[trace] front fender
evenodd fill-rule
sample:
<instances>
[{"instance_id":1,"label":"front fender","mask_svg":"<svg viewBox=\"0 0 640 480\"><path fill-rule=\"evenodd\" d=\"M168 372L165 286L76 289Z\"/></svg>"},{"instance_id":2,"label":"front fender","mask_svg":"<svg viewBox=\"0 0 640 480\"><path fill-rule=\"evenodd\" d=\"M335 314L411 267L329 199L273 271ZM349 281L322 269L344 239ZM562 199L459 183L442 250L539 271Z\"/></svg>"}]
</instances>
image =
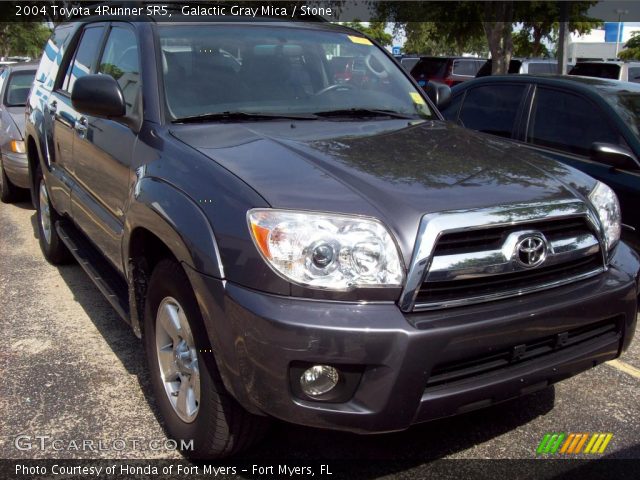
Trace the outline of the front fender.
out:
<instances>
[{"instance_id":1,"label":"front fender","mask_svg":"<svg viewBox=\"0 0 640 480\"><path fill-rule=\"evenodd\" d=\"M129 208L125 224L122 248L122 252L124 260L129 259L131 233L137 228L144 228L160 238L178 260L200 272L220 279L224 278L224 270L213 230L205 214L195 202L183 192L163 181L152 177L139 179L136 186L135 197Z\"/></svg>"}]
</instances>

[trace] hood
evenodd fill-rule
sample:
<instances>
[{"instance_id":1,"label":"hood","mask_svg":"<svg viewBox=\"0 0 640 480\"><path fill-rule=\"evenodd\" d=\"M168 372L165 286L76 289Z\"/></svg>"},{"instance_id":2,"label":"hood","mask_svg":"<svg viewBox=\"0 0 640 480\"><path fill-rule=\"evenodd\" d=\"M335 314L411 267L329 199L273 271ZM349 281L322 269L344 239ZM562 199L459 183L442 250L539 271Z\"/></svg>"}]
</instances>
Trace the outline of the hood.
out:
<instances>
[{"instance_id":1,"label":"hood","mask_svg":"<svg viewBox=\"0 0 640 480\"><path fill-rule=\"evenodd\" d=\"M410 258L420 219L425 213L519 203L560 200L577 196L580 182L570 185L566 178L575 173L568 167L542 157L517 144L474 132L440 121L407 122L403 120L366 121L317 121L226 123L172 126L171 134L219 163L249 184L274 208L298 209L359 214L379 218L395 232L406 260Z\"/></svg>"},{"instance_id":2,"label":"hood","mask_svg":"<svg viewBox=\"0 0 640 480\"><path fill-rule=\"evenodd\" d=\"M25 107L8 107L7 110L17 129L20 135L20 139L24 139L25 123Z\"/></svg>"}]
</instances>

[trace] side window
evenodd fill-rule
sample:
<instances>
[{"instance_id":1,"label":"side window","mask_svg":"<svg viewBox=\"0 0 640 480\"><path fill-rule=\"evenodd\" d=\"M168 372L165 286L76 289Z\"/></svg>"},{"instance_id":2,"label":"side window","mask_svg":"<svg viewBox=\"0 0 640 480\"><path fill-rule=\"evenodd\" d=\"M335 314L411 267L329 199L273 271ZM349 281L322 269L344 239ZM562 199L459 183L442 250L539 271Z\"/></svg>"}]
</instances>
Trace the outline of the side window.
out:
<instances>
[{"instance_id":1,"label":"side window","mask_svg":"<svg viewBox=\"0 0 640 480\"><path fill-rule=\"evenodd\" d=\"M553 74L556 68L556 64L550 63L529 63L528 68L528 74Z\"/></svg>"},{"instance_id":2,"label":"side window","mask_svg":"<svg viewBox=\"0 0 640 480\"><path fill-rule=\"evenodd\" d=\"M478 68L477 62L473 60L453 60L453 66L452 73L456 75L472 76L472 77L476 75Z\"/></svg>"},{"instance_id":3,"label":"side window","mask_svg":"<svg viewBox=\"0 0 640 480\"><path fill-rule=\"evenodd\" d=\"M460 123L465 127L503 137L511 138L519 107L525 91L525 85L508 85L490 85L473 88L468 90L459 116Z\"/></svg>"},{"instance_id":4,"label":"side window","mask_svg":"<svg viewBox=\"0 0 640 480\"><path fill-rule=\"evenodd\" d=\"M458 119L458 114L462 101L464 97L464 91L462 93L452 98L451 102L448 104L444 110L440 110L445 119L448 121L456 122Z\"/></svg>"},{"instance_id":5,"label":"side window","mask_svg":"<svg viewBox=\"0 0 640 480\"><path fill-rule=\"evenodd\" d=\"M72 31L72 25L57 27L45 46L35 78L36 81L43 84L50 91L53 87L53 83L57 75L63 55Z\"/></svg>"},{"instance_id":6,"label":"side window","mask_svg":"<svg viewBox=\"0 0 640 480\"><path fill-rule=\"evenodd\" d=\"M640 67L629 67L628 72L628 80L629 82L640 83Z\"/></svg>"},{"instance_id":7,"label":"side window","mask_svg":"<svg viewBox=\"0 0 640 480\"><path fill-rule=\"evenodd\" d=\"M7 69L4 68L0 68L0 91L1 93L4 84L8 75Z\"/></svg>"},{"instance_id":8,"label":"side window","mask_svg":"<svg viewBox=\"0 0 640 480\"><path fill-rule=\"evenodd\" d=\"M618 144L621 140L615 129L608 124L597 107L586 99L568 92L543 88L538 88L536 92L532 115L527 136L527 142L537 145L548 147L580 155L588 155L591 145L595 142L602 142Z\"/></svg>"},{"instance_id":9,"label":"side window","mask_svg":"<svg viewBox=\"0 0 640 480\"><path fill-rule=\"evenodd\" d=\"M103 33L104 27L87 27L83 33L81 40L77 48L74 59L68 66L62 86L62 90L66 92L71 93L74 84L77 78L90 74L93 63L97 55Z\"/></svg>"},{"instance_id":10,"label":"side window","mask_svg":"<svg viewBox=\"0 0 640 480\"><path fill-rule=\"evenodd\" d=\"M140 77L139 58L137 42L134 32L128 28L120 27L113 27L107 40L103 54L98 69L99 73L111 75L117 81L123 93L127 109L127 114L131 113L135 106L140 87Z\"/></svg>"}]
</instances>

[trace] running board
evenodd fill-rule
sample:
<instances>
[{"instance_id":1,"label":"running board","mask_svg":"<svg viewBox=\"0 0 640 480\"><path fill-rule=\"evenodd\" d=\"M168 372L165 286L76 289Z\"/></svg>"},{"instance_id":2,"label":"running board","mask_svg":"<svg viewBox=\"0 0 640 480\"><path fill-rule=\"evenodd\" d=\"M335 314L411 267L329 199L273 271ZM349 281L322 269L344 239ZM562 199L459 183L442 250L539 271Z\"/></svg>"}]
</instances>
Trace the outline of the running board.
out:
<instances>
[{"instance_id":1,"label":"running board","mask_svg":"<svg viewBox=\"0 0 640 480\"><path fill-rule=\"evenodd\" d=\"M128 290L126 282L118 272L113 268L102 254L72 225L67 221L56 221L56 231L73 256L120 316L125 322L130 323L128 296Z\"/></svg>"}]
</instances>

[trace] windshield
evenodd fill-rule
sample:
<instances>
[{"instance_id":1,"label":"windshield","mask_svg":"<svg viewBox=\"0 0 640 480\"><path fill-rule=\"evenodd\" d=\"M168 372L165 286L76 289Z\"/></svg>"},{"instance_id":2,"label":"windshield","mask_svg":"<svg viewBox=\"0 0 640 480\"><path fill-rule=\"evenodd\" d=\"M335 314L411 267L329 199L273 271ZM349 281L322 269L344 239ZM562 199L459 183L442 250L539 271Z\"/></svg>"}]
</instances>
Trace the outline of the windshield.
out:
<instances>
[{"instance_id":1,"label":"windshield","mask_svg":"<svg viewBox=\"0 0 640 480\"><path fill-rule=\"evenodd\" d=\"M31 86L35 76L35 70L29 70L27 71L21 71L15 72L10 76L5 95L5 104L8 106L25 106Z\"/></svg>"},{"instance_id":2,"label":"windshield","mask_svg":"<svg viewBox=\"0 0 640 480\"><path fill-rule=\"evenodd\" d=\"M314 114L339 110L372 110L393 112L411 117L435 118L420 94L397 66L377 47L364 37L349 34L294 27L222 25L160 25L158 29L164 81L165 98L170 120L229 112L272 114Z\"/></svg>"},{"instance_id":3,"label":"windshield","mask_svg":"<svg viewBox=\"0 0 640 480\"><path fill-rule=\"evenodd\" d=\"M636 136L640 137L640 92L634 92L622 91L620 92L612 93L605 95L605 99L613 106L617 113L621 116L623 120L634 132Z\"/></svg>"}]
</instances>

